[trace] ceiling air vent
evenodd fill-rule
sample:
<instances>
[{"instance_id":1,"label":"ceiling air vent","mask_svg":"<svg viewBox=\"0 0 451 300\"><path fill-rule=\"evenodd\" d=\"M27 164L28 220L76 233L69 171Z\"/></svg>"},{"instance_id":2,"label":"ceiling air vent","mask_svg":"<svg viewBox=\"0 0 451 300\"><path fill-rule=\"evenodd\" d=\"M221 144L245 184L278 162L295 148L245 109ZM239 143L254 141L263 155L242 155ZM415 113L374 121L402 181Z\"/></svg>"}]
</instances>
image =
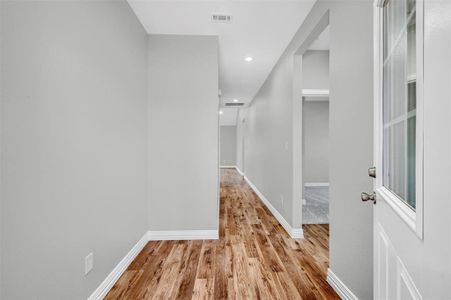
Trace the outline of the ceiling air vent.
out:
<instances>
[{"instance_id":1,"label":"ceiling air vent","mask_svg":"<svg viewBox=\"0 0 451 300\"><path fill-rule=\"evenodd\" d=\"M233 107L236 106L242 106L245 104L243 103L225 103L225 106Z\"/></svg>"},{"instance_id":2,"label":"ceiling air vent","mask_svg":"<svg viewBox=\"0 0 451 300\"><path fill-rule=\"evenodd\" d=\"M212 14L212 22L221 23L227 23L231 22L232 18L232 16L231 15L219 14Z\"/></svg>"}]
</instances>

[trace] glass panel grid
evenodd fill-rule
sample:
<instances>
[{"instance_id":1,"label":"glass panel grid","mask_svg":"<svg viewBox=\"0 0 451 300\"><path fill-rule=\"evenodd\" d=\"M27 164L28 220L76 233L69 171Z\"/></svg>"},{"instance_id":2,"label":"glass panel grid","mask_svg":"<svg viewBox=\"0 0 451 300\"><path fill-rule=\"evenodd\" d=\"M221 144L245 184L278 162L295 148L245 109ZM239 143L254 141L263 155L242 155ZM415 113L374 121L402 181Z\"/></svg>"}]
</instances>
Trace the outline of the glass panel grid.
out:
<instances>
[{"instance_id":1,"label":"glass panel grid","mask_svg":"<svg viewBox=\"0 0 451 300\"><path fill-rule=\"evenodd\" d=\"M401 200L411 208L415 210L416 204L415 189L416 135L416 24L415 0L390 0L384 8L383 17L383 57L384 61L383 66L383 185L395 194Z\"/></svg>"}]
</instances>

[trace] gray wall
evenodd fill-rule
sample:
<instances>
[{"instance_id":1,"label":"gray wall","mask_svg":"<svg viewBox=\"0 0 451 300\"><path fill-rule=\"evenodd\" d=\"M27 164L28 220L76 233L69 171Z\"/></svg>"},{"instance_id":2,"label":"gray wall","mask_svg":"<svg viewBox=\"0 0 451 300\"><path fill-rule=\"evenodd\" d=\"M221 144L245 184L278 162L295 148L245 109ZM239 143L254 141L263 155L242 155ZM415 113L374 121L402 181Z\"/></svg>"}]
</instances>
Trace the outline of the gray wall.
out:
<instances>
[{"instance_id":1,"label":"gray wall","mask_svg":"<svg viewBox=\"0 0 451 300\"><path fill-rule=\"evenodd\" d=\"M218 162L219 158L218 113L218 37L203 36L151 35L149 39L149 142L149 205L150 209L148 217L150 230L218 230Z\"/></svg>"},{"instance_id":2,"label":"gray wall","mask_svg":"<svg viewBox=\"0 0 451 300\"><path fill-rule=\"evenodd\" d=\"M3 95L1 110L2 142L1 146L3 211L1 216L2 238L2 262L3 288L2 295L4 299L86 299L142 236L146 229L146 116L147 38L146 33L125 1L16 1L2 2L2 66L1 71ZM94 252L94 269L88 275L84 276L84 259L89 252Z\"/></svg>"},{"instance_id":3,"label":"gray wall","mask_svg":"<svg viewBox=\"0 0 451 300\"><path fill-rule=\"evenodd\" d=\"M2 249L3 241L2 232L3 232L2 228L3 224L2 220L3 218L3 197L2 176L3 164L1 159L2 155L1 138L2 140L2 115L1 111L2 107L2 100L3 88L1 83L2 81L2 74L1 70L3 69L2 62L2 47L3 33L2 28L3 20L2 22L3 16L3 5L0 1L0 299L2 299L3 290L2 285L3 287L2 272L2 256L3 247Z\"/></svg>"},{"instance_id":4,"label":"gray wall","mask_svg":"<svg viewBox=\"0 0 451 300\"><path fill-rule=\"evenodd\" d=\"M303 107L302 112L303 116L302 121L303 139L302 143L303 165L303 179L304 183L316 183L321 182L326 184L329 180L329 105L328 101L310 101L303 101ZM329 89L329 51L325 50L309 50L304 53L302 57L302 88L307 89Z\"/></svg>"},{"instance_id":5,"label":"gray wall","mask_svg":"<svg viewBox=\"0 0 451 300\"><path fill-rule=\"evenodd\" d=\"M304 89L329 89L329 50L308 50L303 54L302 67L303 72L302 76L303 86Z\"/></svg>"},{"instance_id":6,"label":"gray wall","mask_svg":"<svg viewBox=\"0 0 451 300\"><path fill-rule=\"evenodd\" d=\"M304 183L325 183L329 182L329 101L304 101L303 106L303 177Z\"/></svg>"},{"instance_id":7,"label":"gray wall","mask_svg":"<svg viewBox=\"0 0 451 300\"><path fill-rule=\"evenodd\" d=\"M238 142L244 133L245 146L245 156L237 158L239 162L244 161L244 171L248 177L292 226L300 226L302 211L300 192L301 181L295 177L297 165L293 148L298 148L296 139L301 135L295 131L302 126L295 119L295 115L301 116L300 99L297 95L299 88L293 84L296 73L293 57L301 45L312 39L309 35L328 11L331 29L330 62L330 146L332 150L330 156L330 268L360 299L372 299L372 206L361 203L360 192L372 190L372 183L367 174L367 168L372 165L372 117L372 88L372 1L330 1L318 0L311 11L254 99L250 107L240 113L240 118L245 118L245 123L238 122ZM359 146L355 147L355 140L359 140Z\"/></svg>"},{"instance_id":8,"label":"gray wall","mask_svg":"<svg viewBox=\"0 0 451 300\"><path fill-rule=\"evenodd\" d=\"M238 169L243 172L245 171L244 168L244 148L245 128L245 120L246 110L242 108L238 110L237 120L236 131L237 137L236 141L237 145L236 161L236 165Z\"/></svg>"},{"instance_id":9,"label":"gray wall","mask_svg":"<svg viewBox=\"0 0 451 300\"><path fill-rule=\"evenodd\" d=\"M236 140L236 126L220 126L220 166L236 166L236 152L237 147Z\"/></svg>"}]
</instances>

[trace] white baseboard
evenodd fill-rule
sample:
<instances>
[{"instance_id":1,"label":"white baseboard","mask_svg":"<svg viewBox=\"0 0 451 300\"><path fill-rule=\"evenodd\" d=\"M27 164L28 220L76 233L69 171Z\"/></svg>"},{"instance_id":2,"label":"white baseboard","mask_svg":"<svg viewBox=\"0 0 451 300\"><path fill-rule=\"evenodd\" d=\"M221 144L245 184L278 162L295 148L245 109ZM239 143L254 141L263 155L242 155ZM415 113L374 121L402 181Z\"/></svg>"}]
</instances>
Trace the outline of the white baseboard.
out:
<instances>
[{"instance_id":1,"label":"white baseboard","mask_svg":"<svg viewBox=\"0 0 451 300\"><path fill-rule=\"evenodd\" d=\"M290 236L291 237L295 239L299 239L304 237L303 234L303 229L301 228L292 228L291 226L277 210L272 205L269 201L257 188L244 174L244 178L249 185L254 191L275 217L283 227Z\"/></svg>"},{"instance_id":2,"label":"white baseboard","mask_svg":"<svg viewBox=\"0 0 451 300\"><path fill-rule=\"evenodd\" d=\"M308 182L304 183L304 186L307 187L325 187L329 186L329 183L327 182L313 182L307 183Z\"/></svg>"},{"instance_id":3,"label":"white baseboard","mask_svg":"<svg viewBox=\"0 0 451 300\"><path fill-rule=\"evenodd\" d=\"M104 298L120 277L125 271L131 263L141 251L148 242L147 232L135 245L118 264L110 273L102 283L98 287L88 298L88 300L100 300Z\"/></svg>"},{"instance_id":4,"label":"white baseboard","mask_svg":"<svg viewBox=\"0 0 451 300\"><path fill-rule=\"evenodd\" d=\"M237 167L239 166L220 166L221 169L232 168L236 169L237 172L242 176L244 176L244 173Z\"/></svg>"},{"instance_id":5,"label":"white baseboard","mask_svg":"<svg viewBox=\"0 0 451 300\"><path fill-rule=\"evenodd\" d=\"M238 166L235 166L236 169L238 173L242 176L244 176L244 173L240 170Z\"/></svg>"},{"instance_id":6,"label":"white baseboard","mask_svg":"<svg viewBox=\"0 0 451 300\"><path fill-rule=\"evenodd\" d=\"M236 166L234 165L229 165L231 166L227 165L221 165L220 168L235 168L236 170Z\"/></svg>"},{"instance_id":7,"label":"white baseboard","mask_svg":"<svg viewBox=\"0 0 451 300\"><path fill-rule=\"evenodd\" d=\"M340 297L341 299L348 300L358 300L358 299L346 285L329 269L328 268L327 277L327 281L331 287L335 290Z\"/></svg>"},{"instance_id":8,"label":"white baseboard","mask_svg":"<svg viewBox=\"0 0 451 300\"><path fill-rule=\"evenodd\" d=\"M219 239L218 230L183 230L179 231L148 231L147 236L149 241L160 240L210 240Z\"/></svg>"}]
</instances>

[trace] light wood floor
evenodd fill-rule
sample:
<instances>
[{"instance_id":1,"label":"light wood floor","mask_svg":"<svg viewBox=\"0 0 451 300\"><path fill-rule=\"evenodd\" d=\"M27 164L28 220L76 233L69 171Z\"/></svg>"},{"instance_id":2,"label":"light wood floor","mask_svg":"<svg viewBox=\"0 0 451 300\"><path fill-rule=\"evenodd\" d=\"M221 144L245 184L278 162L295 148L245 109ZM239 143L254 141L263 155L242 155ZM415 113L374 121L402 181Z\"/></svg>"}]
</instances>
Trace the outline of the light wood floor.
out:
<instances>
[{"instance_id":1,"label":"light wood floor","mask_svg":"<svg viewBox=\"0 0 451 300\"><path fill-rule=\"evenodd\" d=\"M326 299L340 299L325 280L328 264L328 225L304 225L305 240L292 240L278 222L237 172L233 169L223 169L221 183L220 232L220 239L209 241L159 241L149 242L111 290L105 299Z\"/></svg>"}]
</instances>

